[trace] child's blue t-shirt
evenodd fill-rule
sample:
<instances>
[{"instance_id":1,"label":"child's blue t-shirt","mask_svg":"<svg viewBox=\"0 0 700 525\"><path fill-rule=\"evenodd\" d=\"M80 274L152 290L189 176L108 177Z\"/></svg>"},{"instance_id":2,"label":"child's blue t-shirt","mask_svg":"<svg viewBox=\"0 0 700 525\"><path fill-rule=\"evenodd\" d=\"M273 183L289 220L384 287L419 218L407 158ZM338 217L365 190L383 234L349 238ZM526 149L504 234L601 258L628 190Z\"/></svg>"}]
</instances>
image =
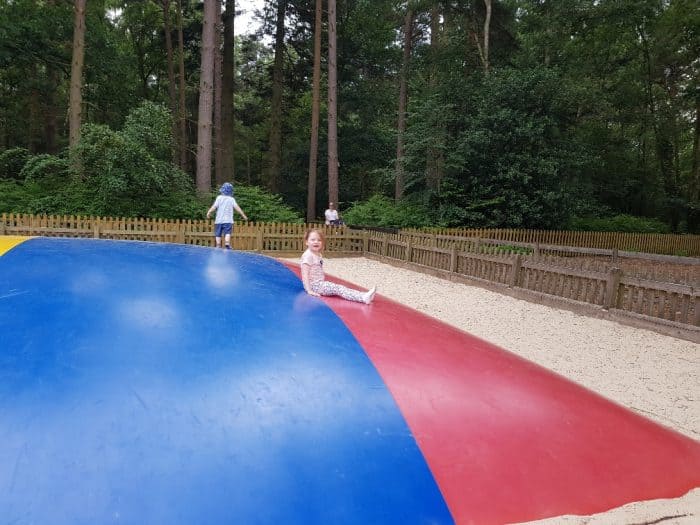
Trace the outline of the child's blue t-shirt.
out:
<instances>
[{"instance_id":1,"label":"child's blue t-shirt","mask_svg":"<svg viewBox=\"0 0 700 525\"><path fill-rule=\"evenodd\" d=\"M216 210L215 224L229 224L234 222L234 207L237 203L233 197L225 195L218 195L214 203Z\"/></svg>"}]
</instances>

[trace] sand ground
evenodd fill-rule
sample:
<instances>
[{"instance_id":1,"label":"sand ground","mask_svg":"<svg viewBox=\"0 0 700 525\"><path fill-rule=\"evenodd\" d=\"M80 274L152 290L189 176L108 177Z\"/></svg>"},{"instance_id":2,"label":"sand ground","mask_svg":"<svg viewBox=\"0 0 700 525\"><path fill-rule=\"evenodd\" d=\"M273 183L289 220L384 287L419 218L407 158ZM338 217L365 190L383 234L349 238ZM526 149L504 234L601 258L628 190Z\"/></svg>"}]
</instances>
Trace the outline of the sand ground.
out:
<instances>
[{"instance_id":1,"label":"sand ground","mask_svg":"<svg viewBox=\"0 0 700 525\"><path fill-rule=\"evenodd\" d=\"M473 286L460 284L364 258L332 258L323 260L326 273L367 288L378 284L379 294L406 305L486 340L564 376L655 421L700 441L700 345L649 331L524 301ZM633 503L595 516L563 516L531 523L548 524L641 525L655 523L687 525L700 523L700 487L680 498Z\"/></svg>"}]
</instances>

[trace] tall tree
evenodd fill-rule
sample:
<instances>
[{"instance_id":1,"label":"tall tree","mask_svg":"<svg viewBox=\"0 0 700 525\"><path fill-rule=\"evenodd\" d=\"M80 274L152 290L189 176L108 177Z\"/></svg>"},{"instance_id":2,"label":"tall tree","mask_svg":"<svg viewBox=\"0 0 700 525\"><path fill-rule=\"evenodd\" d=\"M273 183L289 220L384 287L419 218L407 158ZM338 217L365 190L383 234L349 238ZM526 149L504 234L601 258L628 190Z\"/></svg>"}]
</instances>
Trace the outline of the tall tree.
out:
<instances>
[{"instance_id":1,"label":"tall tree","mask_svg":"<svg viewBox=\"0 0 700 525\"><path fill-rule=\"evenodd\" d=\"M223 101L222 90L222 70L223 54L222 50L223 38L223 25L221 15L221 2L224 0L218 0L217 5L216 21L217 20L215 35L216 36L215 49L214 75L214 162L216 187L218 187L226 181L226 175L222 168L222 105Z\"/></svg>"},{"instance_id":2,"label":"tall tree","mask_svg":"<svg viewBox=\"0 0 700 525\"><path fill-rule=\"evenodd\" d=\"M316 217L316 191L319 133L320 107L321 54L322 10L322 0L315 0L315 7L314 32L314 58L313 73L312 96L312 112L310 146L309 155L309 166L307 192L307 222L313 221Z\"/></svg>"},{"instance_id":3,"label":"tall tree","mask_svg":"<svg viewBox=\"0 0 700 525\"><path fill-rule=\"evenodd\" d=\"M431 135L432 143L428 146L426 154L426 185L428 189L435 193L439 192L441 181L443 177L444 163L444 156L443 151L444 145L440 139L445 134L444 123L439 123L438 126ZM440 47L441 43L440 7L436 2L431 6L430 19L430 41L429 92L435 96L438 96L439 77L438 58L441 51Z\"/></svg>"},{"instance_id":4,"label":"tall tree","mask_svg":"<svg viewBox=\"0 0 700 525\"><path fill-rule=\"evenodd\" d=\"M183 18L182 7L182 0L178 0L177 5L178 46L178 61L179 65L178 84L178 125L179 131L178 135L179 153L179 165L181 170L188 171L188 158L189 142L187 130L186 84L184 50Z\"/></svg>"},{"instance_id":5,"label":"tall tree","mask_svg":"<svg viewBox=\"0 0 700 525\"><path fill-rule=\"evenodd\" d=\"M208 193L211 189L212 132L214 77L215 45L216 41L217 7L218 0L204 0L204 12L202 34L201 69L200 80L198 121L196 186L198 193L203 194Z\"/></svg>"},{"instance_id":6,"label":"tall tree","mask_svg":"<svg viewBox=\"0 0 700 525\"><path fill-rule=\"evenodd\" d=\"M328 0L328 73L328 168L328 196L329 202L332 202L339 206L339 182L338 169L339 165L337 129L338 125L337 102L337 38L336 15L336 0Z\"/></svg>"},{"instance_id":7,"label":"tall tree","mask_svg":"<svg viewBox=\"0 0 700 525\"><path fill-rule=\"evenodd\" d=\"M172 123L172 138L173 142L172 151L172 161L173 165L177 165L179 160L179 150L180 146L178 138L178 103L176 85L176 81L174 66L174 57L172 39L172 30L170 18L171 10L170 0L160 0L160 4L162 8L163 12L164 33L165 37L168 79L168 92Z\"/></svg>"},{"instance_id":8,"label":"tall tree","mask_svg":"<svg viewBox=\"0 0 700 525\"><path fill-rule=\"evenodd\" d=\"M80 133L82 114L82 89L84 58L85 53L84 49L85 35L85 20L86 0L75 0L74 7L75 12L71 71L70 88L69 111L69 144L71 147L76 146L80 138Z\"/></svg>"},{"instance_id":9,"label":"tall tree","mask_svg":"<svg viewBox=\"0 0 700 525\"><path fill-rule=\"evenodd\" d=\"M405 187L404 170L404 156L405 152L404 141L404 136L406 128L406 114L408 95L408 73L411 54L411 47L413 36L413 24L414 12L409 4L406 9L404 24L404 35L403 56L399 79L399 90L397 134L396 166L395 185L395 200L398 202L403 196Z\"/></svg>"},{"instance_id":10,"label":"tall tree","mask_svg":"<svg viewBox=\"0 0 700 525\"><path fill-rule=\"evenodd\" d=\"M226 0L226 6L223 19L224 24L223 43L222 76L221 135L222 150L221 155L221 170L226 180L234 180L234 82L234 41L235 0Z\"/></svg>"},{"instance_id":11,"label":"tall tree","mask_svg":"<svg viewBox=\"0 0 700 525\"><path fill-rule=\"evenodd\" d=\"M285 19L287 4L287 0L278 0L277 7L276 27L274 48L275 52L272 79L272 97L271 104L269 150L267 187L274 192L279 191L282 148L282 126L284 78L284 64L285 46L284 42L285 32Z\"/></svg>"}]
</instances>

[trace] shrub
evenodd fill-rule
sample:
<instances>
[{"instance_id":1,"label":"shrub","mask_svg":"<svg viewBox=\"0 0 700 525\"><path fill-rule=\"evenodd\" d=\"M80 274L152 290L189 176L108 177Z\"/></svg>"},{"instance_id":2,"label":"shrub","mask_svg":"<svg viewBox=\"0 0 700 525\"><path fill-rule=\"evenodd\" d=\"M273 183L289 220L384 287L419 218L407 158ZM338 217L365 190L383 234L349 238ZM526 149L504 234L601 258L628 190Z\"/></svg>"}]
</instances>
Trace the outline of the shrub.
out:
<instances>
[{"instance_id":1,"label":"shrub","mask_svg":"<svg viewBox=\"0 0 700 525\"><path fill-rule=\"evenodd\" d=\"M290 207L284 204L281 196L277 194L273 194L257 186L249 186L242 184L235 184L234 192L234 196L239 205L250 219L255 222L276 222L295 223L299 224L304 222L302 215ZM201 211L203 216L217 194L213 194L211 202Z\"/></svg>"},{"instance_id":2,"label":"shrub","mask_svg":"<svg viewBox=\"0 0 700 525\"><path fill-rule=\"evenodd\" d=\"M8 149L0 153L0 178L21 180L20 173L25 163L30 156L29 150L19 147L15 148Z\"/></svg>"},{"instance_id":3,"label":"shrub","mask_svg":"<svg viewBox=\"0 0 700 525\"><path fill-rule=\"evenodd\" d=\"M70 168L68 161L63 158L48 154L39 154L41 155L30 156L26 161L20 173L20 178L28 182L38 182L43 181L51 186L63 183L69 178Z\"/></svg>"},{"instance_id":4,"label":"shrub","mask_svg":"<svg viewBox=\"0 0 700 525\"><path fill-rule=\"evenodd\" d=\"M667 224L657 219L650 218L636 217L622 214L610 217L575 217L570 220L569 228L573 230L586 231L617 232L644 233L669 233L670 230Z\"/></svg>"},{"instance_id":5,"label":"shrub","mask_svg":"<svg viewBox=\"0 0 700 525\"><path fill-rule=\"evenodd\" d=\"M375 195L366 201L357 203L342 214L344 221L348 224L366 226L401 228L427 226L431 224L430 214L428 208L419 204L405 200L398 203L384 196Z\"/></svg>"}]
</instances>

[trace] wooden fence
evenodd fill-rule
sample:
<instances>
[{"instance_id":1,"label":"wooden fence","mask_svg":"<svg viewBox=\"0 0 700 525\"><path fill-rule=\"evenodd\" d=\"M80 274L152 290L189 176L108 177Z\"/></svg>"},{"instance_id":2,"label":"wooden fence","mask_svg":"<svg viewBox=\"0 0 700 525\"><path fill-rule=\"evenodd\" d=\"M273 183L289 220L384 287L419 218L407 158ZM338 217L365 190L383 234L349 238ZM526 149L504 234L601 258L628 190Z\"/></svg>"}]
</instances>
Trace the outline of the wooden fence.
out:
<instances>
[{"instance_id":1,"label":"wooden fence","mask_svg":"<svg viewBox=\"0 0 700 525\"><path fill-rule=\"evenodd\" d=\"M673 262L659 261L658 257L644 259L645 254L635 254L637 263L624 261L622 257L605 260L585 258L585 266L580 258L562 257L540 253L514 253L500 245L493 245L485 240L422 243L413 235L372 232L366 243L365 253L435 271L438 275L464 277L478 281L493 283L514 289L521 289L599 307L605 310L627 312L653 322L661 320L690 327L700 327L700 259L684 258L686 264L675 263L682 258L673 258ZM674 275L675 282L657 280L658 275L672 274L668 267L681 266ZM624 272L621 266L629 263L629 269Z\"/></svg>"},{"instance_id":2,"label":"wooden fence","mask_svg":"<svg viewBox=\"0 0 700 525\"><path fill-rule=\"evenodd\" d=\"M403 229L400 233L411 234L429 239L434 237L445 238L450 237L492 239L514 243L520 243L604 249L617 249L621 251L700 257L700 235L686 235L643 233L599 232L511 229L458 229L434 228L432 229Z\"/></svg>"},{"instance_id":3,"label":"wooden fence","mask_svg":"<svg viewBox=\"0 0 700 525\"><path fill-rule=\"evenodd\" d=\"M700 259L688 257L673 257L626 252L615 246L602 249L604 239L611 243L615 235L589 236L588 240L597 247L570 247L543 243L567 239L567 237L527 235L518 230L469 230L469 234L483 234L483 238L431 232L406 231L396 234L313 225L326 234L326 253L341 255L369 255L403 263L422 271L430 271L446 277L457 276L514 289L524 290L613 311L626 312L652 322L662 321L694 329L700 326ZM38 216L18 214L3 214L0 218L0 235L31 235L153 241L213 246L212 221L80 217L72 216ZM303 236L309 226L304 224L236 223L232 240L234 249L283 256L300 254L304 251ZM697 244L684 244L688 252L698 252ZM569 232L581 243L580 232Z\"/></svg>"},{"instance_id":4,"label":"wooden fence","mask_svg":"<svg viewBox=\"0 0 700 525\"><path fill-rule=\"evenodd\" d=\"M70 237L167 242L205 246L214 246L213 222L209 220L175 220L155 219L65 216L39 216L23 214L3 214L0 218L0 235L33 235L53 237ZM236 223L232 237L233 249L280 255L300 255L305 249L302 237L309 226L302 224L276 223ZM325 233L328 251L342 255L361 254L363 245L361 232L344 228L313 225Z\"/></svg>"}]
</instances>

